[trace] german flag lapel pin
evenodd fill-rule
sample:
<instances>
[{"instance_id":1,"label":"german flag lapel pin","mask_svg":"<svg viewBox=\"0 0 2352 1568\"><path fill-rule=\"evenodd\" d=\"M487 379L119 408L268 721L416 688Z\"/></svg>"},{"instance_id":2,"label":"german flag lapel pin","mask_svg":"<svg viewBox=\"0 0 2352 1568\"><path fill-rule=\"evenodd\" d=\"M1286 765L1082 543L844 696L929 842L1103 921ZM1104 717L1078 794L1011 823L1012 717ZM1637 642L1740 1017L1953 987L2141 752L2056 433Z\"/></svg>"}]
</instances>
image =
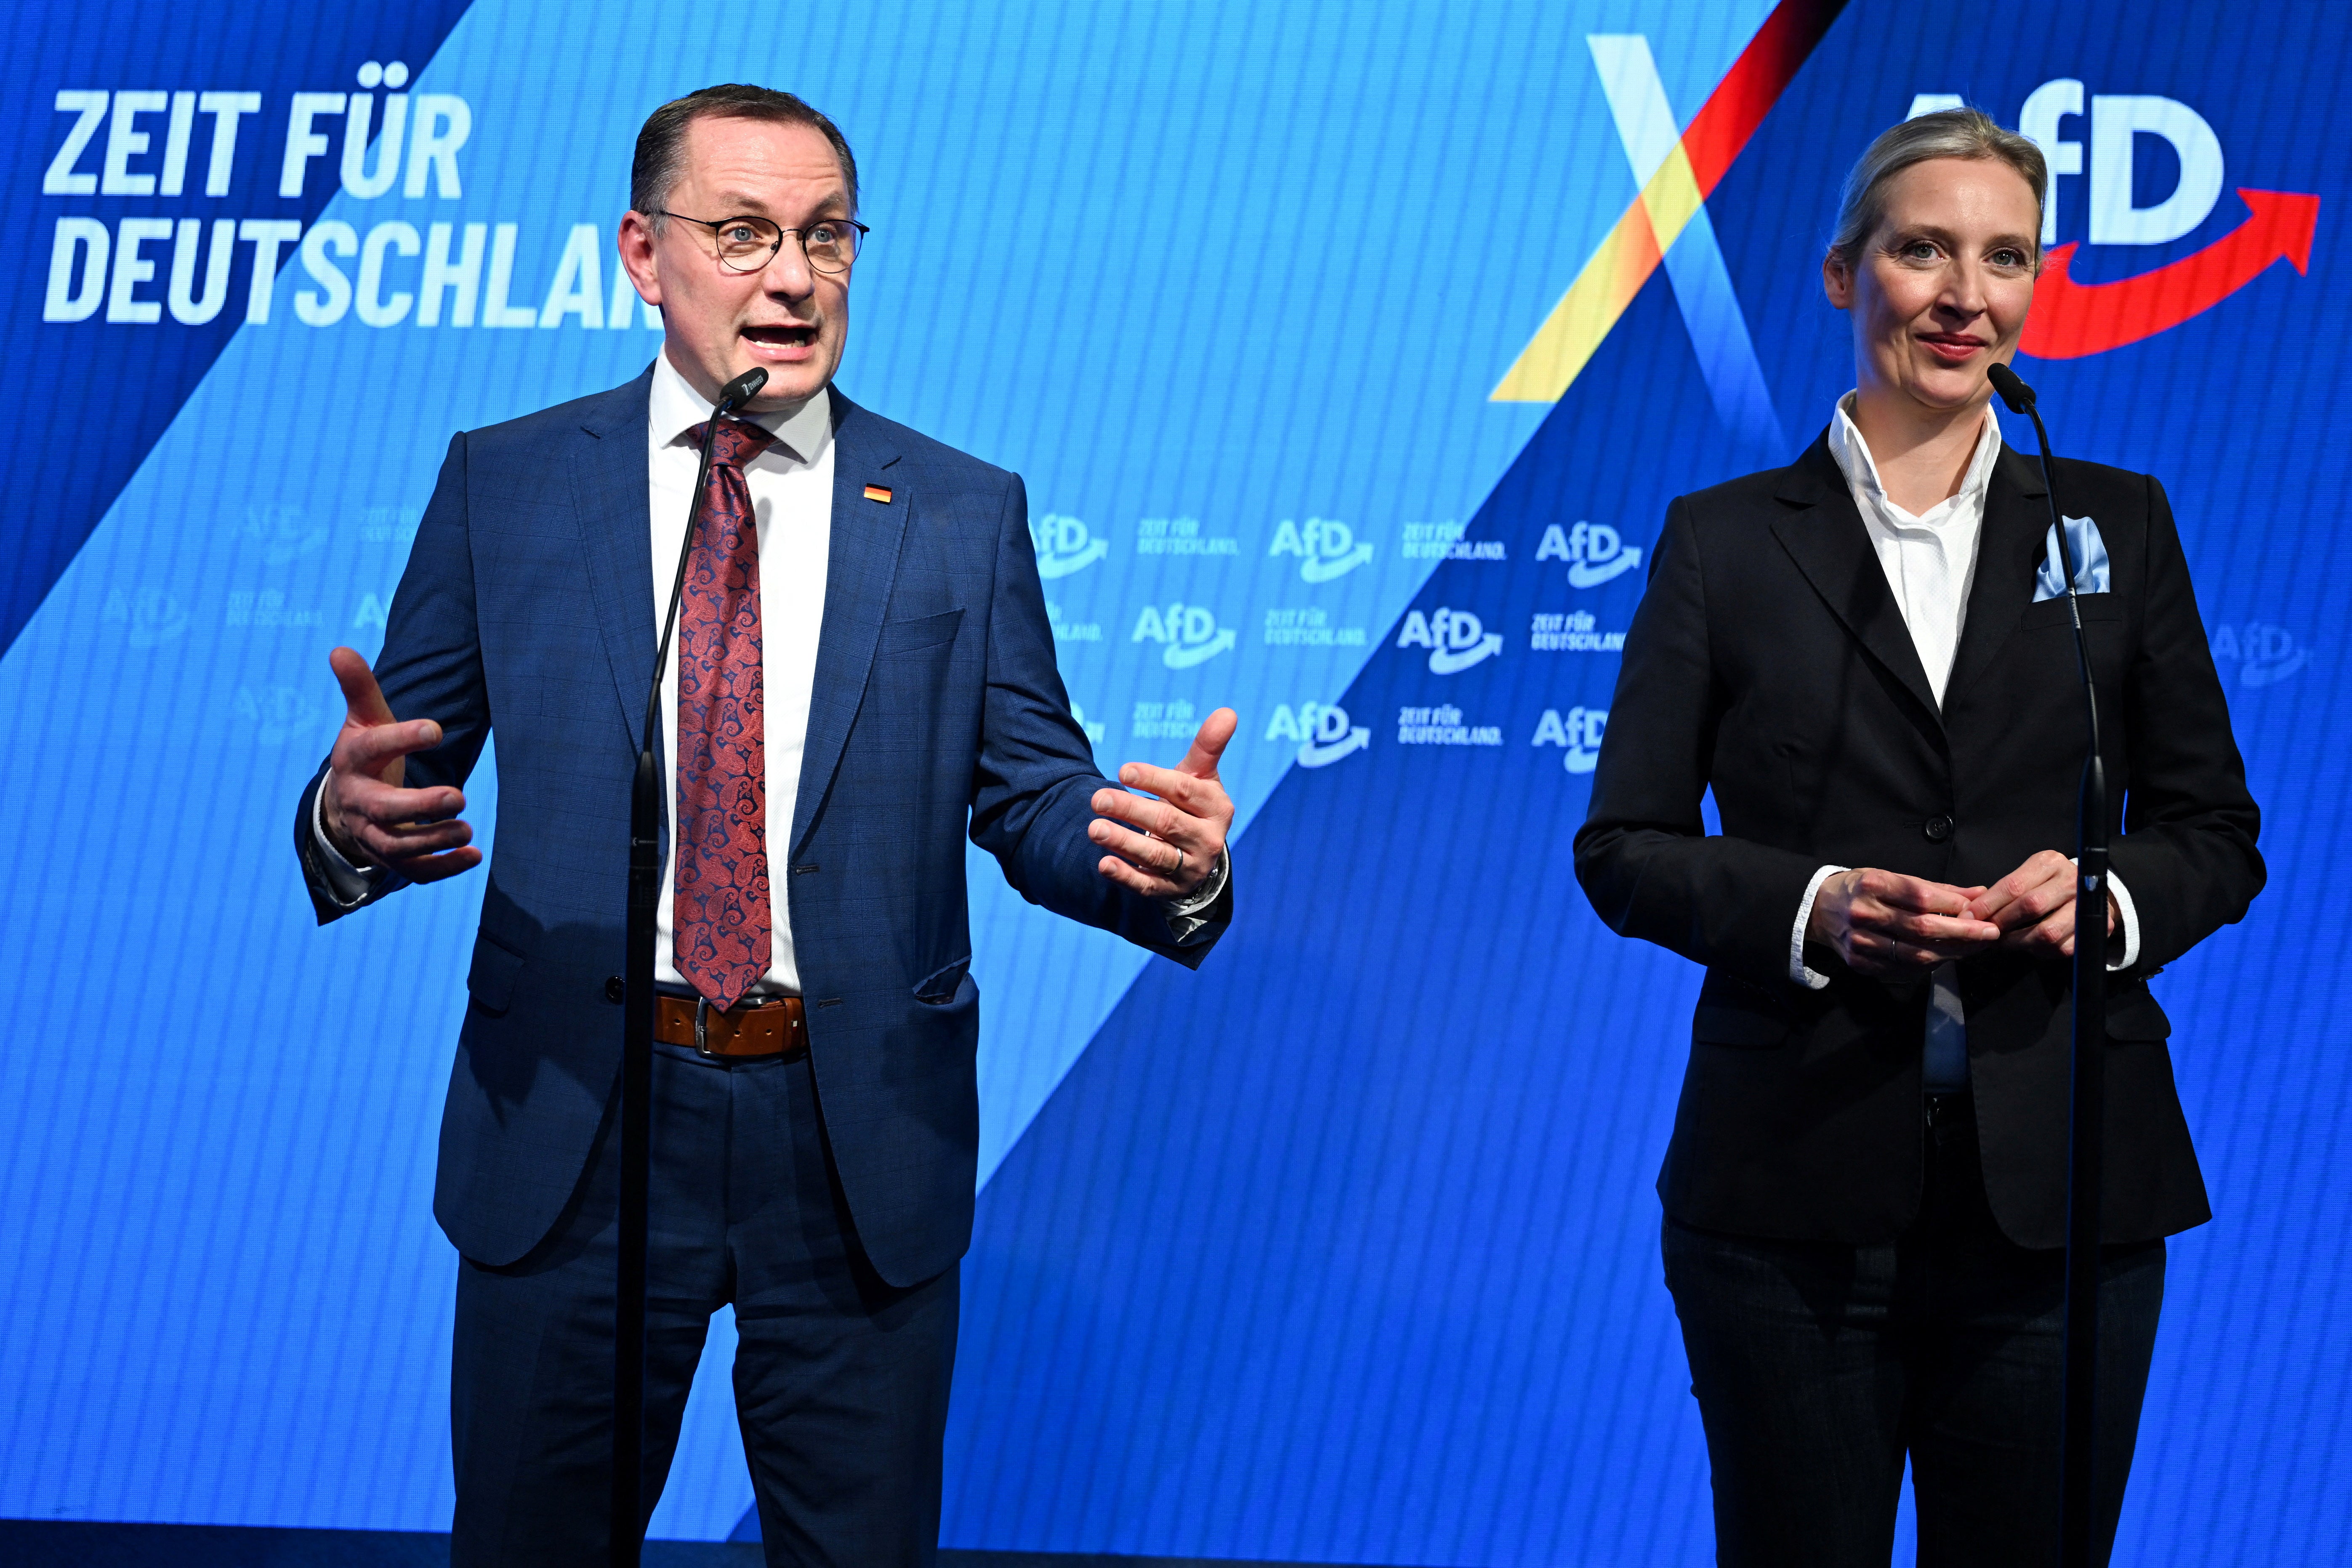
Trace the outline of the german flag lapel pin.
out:
<instances>
[{"instance_id":1,"label":"german flag lapel pin","mask_svg":"<svg viewBox=\"0 0 2352 1568\"><path fill-rule=\"evenodd\" d=\"M889 488L869 483L864 487L864 500L883 504L891 504L893 498L893 492Z\"/></svg>"}]
</instances>

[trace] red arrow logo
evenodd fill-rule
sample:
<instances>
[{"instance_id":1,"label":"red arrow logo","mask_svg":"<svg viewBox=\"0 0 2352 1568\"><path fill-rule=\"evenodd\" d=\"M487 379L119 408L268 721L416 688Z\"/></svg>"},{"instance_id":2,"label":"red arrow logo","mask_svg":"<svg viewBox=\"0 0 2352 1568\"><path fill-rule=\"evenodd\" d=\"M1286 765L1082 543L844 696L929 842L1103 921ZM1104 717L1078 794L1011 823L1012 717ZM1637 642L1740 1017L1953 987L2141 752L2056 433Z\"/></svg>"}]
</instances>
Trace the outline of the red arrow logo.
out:
<instances>
[{"instance_id":1,"label":"red arrow logo","mask_svg":"<svg viewBox=\"0 0 2352 1568\"><path fill-rule=\"evenodd\" d=\"M2093 355L2153 336L2217 305L2283 258L2305 274L2320 205L2319 195L2242 189L2237 192L2252 212L2238 228L2189 257L2147 273L2105 284L2076 284L2067 273L2075 245L2063 245L2049 251L2020 345L2020 353L2038 359L2066 359Z\"/></svg>"}]
</instances>

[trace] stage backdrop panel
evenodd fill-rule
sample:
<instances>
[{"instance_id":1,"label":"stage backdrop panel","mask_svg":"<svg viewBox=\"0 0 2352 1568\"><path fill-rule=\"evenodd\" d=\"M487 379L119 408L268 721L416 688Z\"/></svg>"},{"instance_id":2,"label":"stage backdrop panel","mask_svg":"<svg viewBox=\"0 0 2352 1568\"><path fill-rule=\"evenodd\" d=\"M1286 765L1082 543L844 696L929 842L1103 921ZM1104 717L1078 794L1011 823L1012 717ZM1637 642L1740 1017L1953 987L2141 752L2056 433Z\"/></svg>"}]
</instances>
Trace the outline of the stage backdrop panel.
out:
<instances>
[{"instance_id":1,"label":"stage backdrop panel","mask_svg":"<svg viewBox=\"0 0 2352 1568\"><path fill-rule=\"evenodd\" d=\"M2337 251L2352 30L2334 7L1632 0L1386 5L788 4L742 10L451 0L376 6L25 5L0 25L0 171L20 238L0 291L8 536L0 548L0 785L20 827L0 873L0 978L17 1032L0 1063L0 1516L408 1529L446 1526L449 1250L429 1219L431 1165L479 877L315 931L287 842L294 800L341 718L327 648L371 653L448 436L630 378L661 342L613 252L635 127L659 101L719 79L790 87L836 117L860 154L870 224L842 386L869 406L1023 473L1065 676L1102 763L1172 759L1213 707L1237 707L1238 923L1196 976L1030 910L973 856L984 1148L950 1445L945 1542L964 1547L1431 1565L1706 1562L1706 1458L1657 1260L1654 1194L1697 973L1599 927L1570 864L1623 638L1670 497L1794 455L1851 381L1847 324L1822 300L1817 268L1843 170L1876 131L1918 109L1966 100L2042 141L2057 169L2051 259L2024 363L2065 452L2158 473L2173 498L2257 797L2273 884L2252 915L2158 981L2219 1219L2181 1239L2119 1562L2321 1563L2352 1527L2338 1300L2347 1269L2342 945L2324 916L2352 710L2344 694L2340 342L2352 305ZM719 1323L656 1534L724 1537L748 1507ZM468 792L494 843L494 759Z\"/></svg>"}]
</instances>

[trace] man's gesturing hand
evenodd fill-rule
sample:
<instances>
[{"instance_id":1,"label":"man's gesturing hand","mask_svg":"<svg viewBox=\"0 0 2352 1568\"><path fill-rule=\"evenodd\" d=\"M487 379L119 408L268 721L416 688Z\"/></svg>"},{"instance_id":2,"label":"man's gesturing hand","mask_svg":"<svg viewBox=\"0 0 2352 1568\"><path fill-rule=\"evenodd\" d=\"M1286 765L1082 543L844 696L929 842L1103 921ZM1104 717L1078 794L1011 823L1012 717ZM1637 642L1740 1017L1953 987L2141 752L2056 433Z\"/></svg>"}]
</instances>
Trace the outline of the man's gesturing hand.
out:
<instances>
[{"instance_id":1,"label":"man's gesturing hand","mask_svg":"<svg viewBox=\"0 0 2352 1568\"><path fill-rule=\"evenodd\" d=\"M1987 889L1957 888L1874 868L1839 872L1827 879L1819 889L1808 922L1807 940L1832 948L1848 967L1864 975L1915 978L1939 964L1983 952L2003 935L2000 927L1971 912L1971 899L1986 894Z\"/></svg>"},{"instance_id":2,"label":"man's gesturing hand","mask_svg":"<svg viewBox=\"0 0 2352 1568\"><path fill-rule=\"evenodd\" d=\"M1969 908L1974 918L1990 921L2002 932L1999 946L2042 958L2074 954L2077 874L2073 861L2056 850L2043 850L2033 855L2016 870L1974 896ZM2107 898L2107 925L2112 934L2120 915L2112 893Z\"/></svg>"},{"instance_id":3,"label":"man's gesturing hand","mask_svg":"<svg viewBox=\"0 0 2352 1568\"><path fill-rule=\"evenodd\" d=\"M320 787L320 821L329 838L345 858L356 864L392 868L415 881L428 882L461 873L481 861L481 850L470 846L471 827L457 817L465 805L463 794L454 787L404 789L405 754L436 747L442 740L441 727L430 721L396 722L363 656L348 647L337 647L329 658L347 701L347 717L331 751L328 773Z\"/></svg>"},{"instance_id":4,"label":"man's gesturing hand","mask_svg":"<svg viewBox=\"0 0 2352 1568\"><path fill-rule=\"evenodd\" d=\"M1090 841L1108 851L1097 864L1104 878L1145 896L1164 899L1186 896L1199 889L1224 849L1234 809L1218 777L1217 763L1237 728L1237 714L1223 707L1207 717L1182 761L1173 770L1131 762L1119 770L1120 784L1160 797L1154 800L1110 787L1097 791L1091 804L1098 816L1087 826Z\"/></svg>"}]
</instances>

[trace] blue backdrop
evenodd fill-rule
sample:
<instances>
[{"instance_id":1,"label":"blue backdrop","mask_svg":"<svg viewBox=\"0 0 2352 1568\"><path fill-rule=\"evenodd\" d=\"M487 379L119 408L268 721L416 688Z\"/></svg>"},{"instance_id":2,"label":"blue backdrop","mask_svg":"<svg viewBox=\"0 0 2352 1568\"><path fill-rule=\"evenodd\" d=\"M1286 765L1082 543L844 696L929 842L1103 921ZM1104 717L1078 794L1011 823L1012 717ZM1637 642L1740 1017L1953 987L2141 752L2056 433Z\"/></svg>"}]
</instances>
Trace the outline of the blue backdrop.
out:
<instances>
[{"instance_id":1,"label":"blue backdrop","mask_svg":"<svg viewBox=\"0 0 2352 1568\"><path fill-rule=\"evenodd\" d=\"M2352 1524L2346 1340L2329 1316L2351 1282L2341 942L2314 900L2340 879L2348 562L2332 519L2345 491L2340 100L2352 32L2338 8L1985 0L1942 16L1887 0L1437 0L1384 5L782 4L761 12L512 0L214 10L108 0L16 6L0 27L0 176L19 258L0 276L0 417L11 524L0 547L0 789L18 826L0 870L0 994L16 1031L0 1061L0 1516L431 1530L448 1519L445 1384L452 1255L428 1217L430 1167L479 877L315 931L285 840L290 805L341 717L325 650L373 649L447 435L627 379L661 341L614 264L634 132L655 103L716 79L790 87L837 118L859 153L873 226L842 384L866 405L1024 474L1066 677L1103 762L1171 758L1211 707L1235 705L1241 916L1197 976L1030 910L974 858L985 1148L951 1431L945 1540L951 1546L1418 1564L1695 1563L1708 1559L1704 1448L1656 1260L1654 1173L1682 1068L1695 970L1607 934L1575 888L1569 852L1646 557L1669 497L1793 455L1852 380L1846 323L1822 300L1817 268L1841 173L1877 129L1958 97L2045 142L2066 273L2044 283L2024 363L2066 452L2159 474L2174 499L2257 798L2273 879L2254 911L2158 982L2219 1219L2179 1240L2120 1563L2333 1563ZM750 1502L716 1331L656 1535L724 1537Z\"/></svg>"}]
</instances>

